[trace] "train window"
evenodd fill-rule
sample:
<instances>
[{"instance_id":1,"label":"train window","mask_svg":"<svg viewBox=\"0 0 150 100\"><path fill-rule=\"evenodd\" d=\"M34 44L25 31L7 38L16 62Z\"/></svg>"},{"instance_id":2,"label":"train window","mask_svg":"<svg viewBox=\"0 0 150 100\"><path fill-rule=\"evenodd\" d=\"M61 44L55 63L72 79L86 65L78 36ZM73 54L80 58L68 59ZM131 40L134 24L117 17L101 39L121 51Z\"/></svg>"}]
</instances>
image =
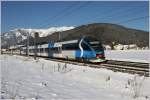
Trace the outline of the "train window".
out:
<instances>
[{"instance_id":1,"label":"train window","mask_svg":"<svg viewBox=\"0 0 150 100\"><path fill-rule=\"evenodd\" d=\"M43 54L43 48L39 48L41 54L42 52Z\"/></svg>"},{"instance_id":2,"label":"train window","mask_svg":"<svg viewBox=\"0 0 150 100\"><path fill-rule=\"evenodd\" d=\"M45 48L45 52L48 52L48 48Z\"/></svg>"},{"instance_id":3,"label":"train window","mask_svg":"<svg viewBox=\"0 0 150 100\"><path fill-rule=\"evenodd\" d=\"M45 48L42 49L43 53L45 52Z\"/></svg>"},{"instance_id":4,"label":"train window","mask_svg":"<svg viewBox=\"0 0 150 100\"><path fill-rule=\"evenodd\" d=\"M37 47L37 53L41 52L40 51L39 47L38 49Z\"/></svg>"},{"instance_id":5,"label":"train window","mask_svg":"<svg viewBox=\"0 0 150 100\"><path fill-rule=\"evenodd\" d=\"M53 49L54 48L49 48L49 51L52 51Z\"/></svg>"},{"instance_id":6,"label":"train window","mask_svg":"<svg viewBox=\"0 0 150 100\"><path fill-rule=\"evenodd\" d=\"M103 50L103 46L99 43L97 44L91 44L91 47L95 50Z\"/></svg>"},{"instance_id":7,"label":"train window","mask_svg":"<svg viewBox=\"0 0 150 100\"><path fill-rule=\"evenodd\" d=\"M77 43L73 43L69 44L63 44L62 46L62 50L75 50L79 49L79 47Z\"/></svg>"},{"instance_id":8,"label":"train window","mask_svg":"<svg viewBox=\"0 0 150 100\"><path fill-rule=\"evenodd\" d=\"M34 51L31 49L28 51L32 53Z\"/></svg>"},{"instance_id":9,"label":"train window","mask_svg":"<svg viewBox=\"0 0 150 100\"><path fill-rule=\"evenodd\" d=\"M43 53L45 53L45 48L43 48Z\"/></svg>"},{"instance_id":10,"label":"train window","mask_svg":"<svg viewBox=\"0 0 150 100\"><path fill-rule=\"evenodd\" d=\"M37 54L38 50L39 49L33 49L34 51L33 50L34 54L36 52Z\"/></svg>"},{"instance_id":11,"label":"train window","mask_svg":"<svg viewBox=\"0 0 150 100\"><path fill-rule=\"evenodd\" d=\"M61 47L56 47L54 48L49 48L49 52L58 53L62 52L61 51Z\"/></svg>"},{"instance_id":12,"label":"train window","mask_svg":"<svg viewBox=\"0 0 150 100\"><path fill-rule=\"evenodd\" d=\"M51 51L58 51L58 47L53 47L55 48L50 48Z\"/></svg>"},{"instance_id":13,"label":"train window","mask_svg":"<svg viewBox=\"0 0 150 100\"><path fill-rule=\"evenodd\" d=\"M90 47L90 45L88 43L84 42L82 42L81 45L84 50L91 50Z\"/></svg>"},{"instance_id":14,"label":"train window","mask_svg":"<svg viewBox=\"0 0 150 100\"><path fill-rule=\"evenodd\" d=\"M57 47L53 49L56 51L59 51L59 48Z\"/></svg>"}]
</instances>

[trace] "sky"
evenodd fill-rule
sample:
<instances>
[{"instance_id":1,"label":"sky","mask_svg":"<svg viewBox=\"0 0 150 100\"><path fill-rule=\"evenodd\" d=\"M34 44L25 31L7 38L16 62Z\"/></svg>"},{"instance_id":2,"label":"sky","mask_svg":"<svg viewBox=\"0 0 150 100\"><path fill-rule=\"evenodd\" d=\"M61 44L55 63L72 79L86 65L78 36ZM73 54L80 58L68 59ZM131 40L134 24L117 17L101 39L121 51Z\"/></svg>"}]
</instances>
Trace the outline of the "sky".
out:
<instances>
[{"instance_id":1,"label":"sky","mask_svg":"<svg viewBox=\"0 0 150 100\"><path fill-rule=\"evenodd\" d=\"M43 29L51 27L72 26L77 26L89 24L94 23L110 23L122 25L126 27L143 30L148 31L149 31L149 21L148 17L149 13L148 9L149 9L148 5L148 1L3 1L1 5L1 29L2 33L18 28L36 28L38 29L43 28Z\"/></svg>"}]
</instances>

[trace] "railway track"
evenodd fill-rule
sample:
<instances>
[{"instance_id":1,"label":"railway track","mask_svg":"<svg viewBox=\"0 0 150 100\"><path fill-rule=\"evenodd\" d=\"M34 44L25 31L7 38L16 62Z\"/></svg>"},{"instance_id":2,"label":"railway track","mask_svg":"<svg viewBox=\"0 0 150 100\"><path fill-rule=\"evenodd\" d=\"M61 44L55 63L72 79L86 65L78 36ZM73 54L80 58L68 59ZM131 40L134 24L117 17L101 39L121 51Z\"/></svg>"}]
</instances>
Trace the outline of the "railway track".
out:
<instances>
[{"instance_id":1,"label":"railway track","mask_svg":"<svg viewBox=\"0 0 150 100\"><path fill-rule=\"evenodd\" d=\"M45 58L47 60L55 61L65 63L77 65L83 66L87 66L97 68L104 68L115 71L116 72L121 72L133 74L137 74L143 76L149 77L149 63L145 63L133 62L122 61L108 60L107 62L99 64L92 63L86 62L87 63L83 62L77 61L72 60L60 59L53 58L43 57L41 58ZM24 54L23 56L25 56Z\"/></svg>"},{"instance_id":2,"label":"railway track","mask_svg":"<svg viewBox=\"0 0 150 100\"><path fill-rule=\"evenodd\" d=\"M119 71L126 72L130 73L135 74L143 75L149 77L149 63L144 63L134 62L120 61L109 60L106 64L102 64L102 65L107 67L108 65L111 69L111 66L113 68L112 71L114 69Z\"/></svg>"},{"instance_id":3,"label":"railway track","mask_svg":"<svg viewBox=\"0 0 150 100\"><path fill-rule=\"evenodd\" d=\"M115 72L119 71L117 72L121 72L133 74L137 74L143 76L149 77L149 63L141 63L133 62L119 61L109 60L105 63L98 64L90 63L86 63L69 60L59 59L48 59L50 60L60 62L72 64L76 65L87 66L97 68L104 68L115 71Z\"/></svg>"}]
</instances>

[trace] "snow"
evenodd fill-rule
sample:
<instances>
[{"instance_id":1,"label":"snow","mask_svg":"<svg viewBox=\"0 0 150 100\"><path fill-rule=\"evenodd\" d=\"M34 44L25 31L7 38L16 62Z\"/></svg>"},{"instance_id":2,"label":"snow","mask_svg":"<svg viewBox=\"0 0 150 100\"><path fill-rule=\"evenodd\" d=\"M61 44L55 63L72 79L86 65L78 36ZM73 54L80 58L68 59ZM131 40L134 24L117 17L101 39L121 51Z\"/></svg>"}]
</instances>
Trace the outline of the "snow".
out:
<instances>
[{"instance_id":1,"label":"snow","mask_svg":"<svg viewBox=\"0 0 150 100\"><path fill-rule=\"evenodd\" d=\"M66 31L74 28L76 27L70 26L63 26L59 27L52 27L45 29L25 29L23 28L10 30L10 31L4 34L2 35L4 35L3 38L5 41L3 41L4 43L2 45L10 44L9 41L15 42L11 44L16 44L15 41L18 43L26 39L27 39L27 35L29 35L33 37L34 37L34 33L37 32L39 33L39 37L45 37L52 34L52 33Z\"/></svg>"},{"instance_id":2,"label":"snow","mask_svg":"<svg viewBox=\"0 0 150 100\"><path fill-rule=\"evenodd\" d=\"M39 32L39 37L45 37L52 34L52 33L65 31L70 30L74 28L73 26L68 26L70 27L66 26L61 26L63 27L51 27L47 29L23 29L23 28L20 30L29 32L29 34L33 37L34 37L34 33L37 32Z\"/></svg>"},{"instance_id":3,"label":"snow","mask_svg":"<svg viewBox=\"0 0 150 100\"><path fill-rule=\"evenodd\" d=\"M114 72L110 70L104 69L91 68L87 66L83 66L68 64L61 63L43 59L42 58L35 60L33 58L29 57L30 58L19 56L1 55L0 61L1 63L1 75L2 85L1 92L2 98L9 99L29 99L33 100L38 99L61 100L149 100L150 98L150 80L149 78L136 75L133 75L125 73L118 72Z\"/></svg>"},{"instance_id":4,"label":"snow","mask_svg":"<svg viewBox=\"0 0 150 100\"><path fill-rule=\"evenodd\" d=\"M14 32L15 36L18 37L22 35L27 35L28 33L33 37L34 37L34 33L37 32L39 32L39 37L44 37L52 34L53 33L58 32L65 31L75 28L72 26L64 26L60 27L52 27L45 29L25 29L23 28L19 29L21 31L18 31L18 29L15 29L10 31ZM21 33L22 32L24 33ZM27 34L24 34L25 33Z\"/></svg>"},{"instance_id":5,"label":"snow","mask_svg":"<svg viewBox=\"0 0 150 100\"><path fill-rule=\"evenodd\" d=\"M150 50L105 50L105 53L106 59L111 60L126 61L137 62L150 63Z\"/></svg>"}]
</instances>

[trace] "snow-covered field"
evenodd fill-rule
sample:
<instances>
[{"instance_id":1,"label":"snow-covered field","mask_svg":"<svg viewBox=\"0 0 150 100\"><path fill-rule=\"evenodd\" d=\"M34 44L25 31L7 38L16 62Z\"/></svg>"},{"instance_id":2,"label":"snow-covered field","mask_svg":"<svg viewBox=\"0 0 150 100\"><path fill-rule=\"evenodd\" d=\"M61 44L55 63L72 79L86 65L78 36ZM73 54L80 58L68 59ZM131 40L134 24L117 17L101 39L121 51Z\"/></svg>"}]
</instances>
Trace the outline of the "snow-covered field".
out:
<instances>
[{"instance_id":1,"label":"snow-covered field","mask_svg":"<svg viewBox=\"0 0 150 100\"><path fill-rule=\"evenodd\" d=\"M81 66L61 63L45 60L43 59L33 60L33 58L29 58L25 57L17 56L1 55L0 59L1 65L1 97L7 99L30 99L35 100L33 99L62 100L150 100L150 79L145 77L141 77L137 75L132 75L125 73L115 72L105 69L101 69L91 68L87 66Z\"/></svg>"},{"instance_id":2,"label":"snow-covered field","mask_svg":"<svg viewBox=\"0 0 150 100\"><path fill-rule=\"evenodd\" d=\"M135 62L139 62L150 63L150 50L105 50L105 53L106 59L111 60L128 61Z\"/></svg>"}]
</instances>

